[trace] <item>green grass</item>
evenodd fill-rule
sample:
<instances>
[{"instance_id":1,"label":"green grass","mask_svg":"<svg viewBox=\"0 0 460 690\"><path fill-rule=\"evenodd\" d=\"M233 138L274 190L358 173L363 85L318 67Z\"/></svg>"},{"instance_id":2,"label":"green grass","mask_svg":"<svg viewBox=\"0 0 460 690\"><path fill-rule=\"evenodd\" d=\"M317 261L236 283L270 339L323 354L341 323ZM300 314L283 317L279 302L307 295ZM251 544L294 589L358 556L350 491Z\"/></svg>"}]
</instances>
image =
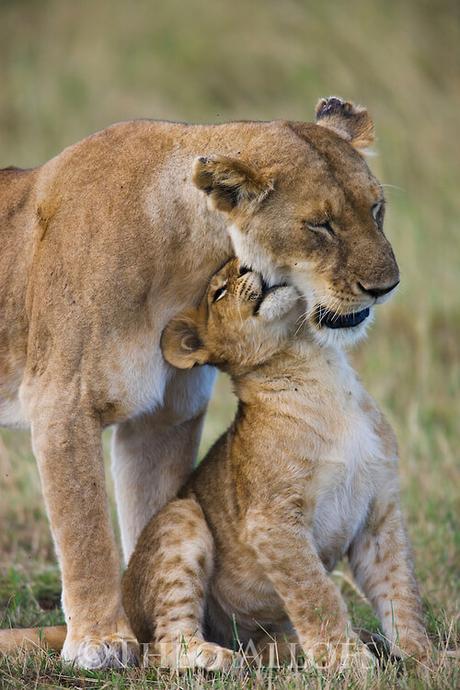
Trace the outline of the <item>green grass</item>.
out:
<instances>
[{"instance_id":1,"label":"green grass","mask_svg":"<svg viewBox=\"0 0 460 690\"><path fill-rule=\"evenodd\" d=\"M16 655L0 657L0 688L4 689L21 687L58 688L117 688L121 689L148 688L223 688L227 690L240 687L257 688L273 687L278 688L366 688L374 690L392 687L404 689L424 687L450 689L458 686L460 679L460 668L457 661L445 652L453 646L455 633L451 627L452 623L442 610L433 610L430 603L426 600L425 609L429 634L437 644L440 654L432 670L412 664L402 665L389 663L384 667L364 674L349 670L334 674L286 667L277 669L255 668L248 663L241 668L226 674L205 675L200 672L188 672L181 674L153 668L126 669L121 671L79 671L61 662L56 654L38 650L34 654L21 652ZM62 614L58 607L60 592L59 574L57 568L49 568L28 574L12 568L0 578L0 605L3 611L0 621L0 627L16 626L53 625L63 622ZM348 577L336 576L336 581L348 603L354 624L370 631L378 631L378 624L370 608L349 582ZM448 631L452 637L445 637Z\"/></svg>"},{"instance_id":2,"label":"green grass","mask_svg":"<svg viewBox=\"0 0 460 690\"><path fill-rule=\"evenodd\" d=\"M370 1L233 0L231 4L205 0L154 2L35 0L0 0L0 64L3 72L0 93L0 165L36 165L83 136L116 120L145 116L161 118L219 122L234 118L310 118L317 98L335 93L368 105L376 122L379 156L370 162L387 187L389 209L386 225L401 267L402 285L394 301L380 309L375 327L353 358L369 390L384 408L397 432L400 444L402 496L423 596L429 633L439 650L458 648L460 541L459 517L460 321L460 200L459 189L460 36L459 5L447 0ZM0 627L53 624L63 620L59 607L60 583L28 434L3 430L0 434ZM395 667L363 680L350 673L341 677L309 676L287 670L272 672L246 671L231 677L174 676L143 669L114 673L83 673L62 666L56 656L40 653L0 659L0 688L212 687L216 688L251 687L292 688L309 686L321 688L453 688L459 685L458 662L441 654L428 678L416 667L397 675ZM211 406L202 443L202 453L232 417L233 402L226 380L220 380ZM346 582L339 578L356 623L375 630L375 621L369 608Z\"/></svg>"}]
</instances>

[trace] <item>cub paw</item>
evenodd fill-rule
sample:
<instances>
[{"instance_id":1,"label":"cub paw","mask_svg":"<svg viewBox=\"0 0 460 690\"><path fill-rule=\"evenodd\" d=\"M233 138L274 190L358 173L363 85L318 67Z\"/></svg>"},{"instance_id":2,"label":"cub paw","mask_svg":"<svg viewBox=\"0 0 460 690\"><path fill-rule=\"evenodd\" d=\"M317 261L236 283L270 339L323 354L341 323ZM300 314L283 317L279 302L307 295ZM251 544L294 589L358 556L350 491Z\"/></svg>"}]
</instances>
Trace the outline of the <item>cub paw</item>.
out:
<instances>
[{"instance_id":1,"label":"cub paw","mask_svg":"<svg viewBox=\"0 0 460 690\"><path fill-rule=\"evenodd\" d=\"M390 644L390 655L405 661L411 661L418 662L422 664L426 664L430 662L436 654L436 652L428 638L426 637L420 638L413 637L409 638L399 639L397 643Z\"/></svg>"},{"instance_id":2,"label":"cub paw","mask_svg":"<svg viewBox=\"0 0 460 690\"><path fill-rule=\"evenodd\" d=\"M163 642L155 645L156 654L159 659L159 663L160 667L178 670L197 669L202 669L208 671L227 671L236 664L238 657L236 653L228 649L212 643L194 639L190 639L179 642Z\"/></svg>"},{"instance_id":3,"label":"cub paw","mask_svg":"<svg viewBox=\"0 0 460 690\"><path fill-rule=\"evenodd\" d=\"M235 665L238 658L237 654L229 649L220 646L216 644L203 642L193 653L194 657L195 667L204 669L208 671L227 671L234 665Z\"/></svg>"},{"instance_id":4,"label":"cub paw","mask_svg":"<svg viewBox=\"0 0 460 690\"><path fill-rule=\"evenodd\" d=\"M366 671L377 666L377 661L375 657L369 650L366 645L359 640L354 638L344 641L318 643L314 645L304 646L303 651L306 663L326 670L337 671L352 667L356 670L362 670Z\"/></svg>"},{"instance_id":5,"label":"cub paw","mask_svg":"<svg viewBox=\"0 0 460 690\"><path fill-rule=\"evenodd\" d=\"M351 647L347 657L346 653L342 660L342 667L353 667L355 670L365 672L378 667L378 659L365 644L358 640L351 643Z\"/></svg>"},{"instance_id":6,"label":"cub paw","mask_svg":"<svg viewBox=\"0 0 460 690\"><path fill-rule=\"evenodd\" d=\"M275 285L263 300L258 311L259 317L267 321L271 321L278 319L287 314L291 311L298 301L299 297L299 294L295 288L291 286L286 286L276 287Z\"/></svg>"},{"instance_id":7,"label":"cub paw","mask_svg":"<svg viewBox=\"0 0 460 690\"><path fill-rule=\"evenodd\" d=\"M105 636L88 636L78 639L74 639L68 636L64 644L61 655L63 660L81 668L91 670L109 668L121 668L137 664L139 648L136 639L130 635L112 634Z\"/></svg>"}]
</instances>

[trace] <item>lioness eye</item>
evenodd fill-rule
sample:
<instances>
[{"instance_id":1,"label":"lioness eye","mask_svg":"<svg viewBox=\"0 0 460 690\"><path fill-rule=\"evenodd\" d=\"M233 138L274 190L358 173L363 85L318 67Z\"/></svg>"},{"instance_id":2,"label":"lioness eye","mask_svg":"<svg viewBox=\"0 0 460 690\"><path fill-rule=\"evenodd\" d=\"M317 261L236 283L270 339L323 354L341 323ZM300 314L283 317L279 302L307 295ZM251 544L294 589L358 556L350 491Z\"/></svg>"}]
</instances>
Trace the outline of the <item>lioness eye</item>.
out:
<instances>
[{"instance_id":1,"label":"lioness eye","mask_svg":"<svg viewBox=\"0 0 460 690\"><path fill-rule=\"evenodd\" d=\"M226 285L221 286L223 287L218 288L214 294L213 299L214 303L218 301L226 295L227 289Z\"/></svg>"},{"instance_id":2,"label":"lioness eye","mask_svg":"<svg viewBox=\"0 0 460 690\"><path fill-rule=\"evenodd\" d=\"M308 228L309 229L314 232L319 231L325 231L332 235L335 235L334 229L332 227L331 223L328 221L323 221L325 222L317 223L307 222L305 223Z\"/></svg>"},{"instance_id":3,"label":"lioness eye","mask_svg":"<svg viewBox=\"0 0 460 690\"><path fill-rule=\"evenodd\" d=\"M377 202L379 203L374 204L372 208L372 214L375 221L379 227L382 223L383 219L384 206L382 202Z\"/></svg>"}]
</instances>

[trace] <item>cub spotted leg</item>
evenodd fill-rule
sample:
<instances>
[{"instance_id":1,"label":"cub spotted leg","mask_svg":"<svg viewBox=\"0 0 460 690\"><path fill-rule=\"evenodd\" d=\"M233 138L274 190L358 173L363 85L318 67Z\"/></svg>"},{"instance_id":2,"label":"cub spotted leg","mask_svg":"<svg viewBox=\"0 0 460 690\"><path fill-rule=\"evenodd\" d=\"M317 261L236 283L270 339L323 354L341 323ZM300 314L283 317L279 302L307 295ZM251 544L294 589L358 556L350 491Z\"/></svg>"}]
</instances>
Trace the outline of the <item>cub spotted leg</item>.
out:
<instances>
[{"instance_id":1,"label":"cub spotted leg","mask_svg":"<svg viewBox=\"0 0 460 690\"><path fill-rule=\"evenodd\" d=\"M67 625L67 635L62 652L63 658L85 668L100 668L133 662L137 653L137 644L122 607L119 558L110 521L106 491L101 440L101 426L99 416L86 401L79 379L75 379L42 385L32 384L28 388L33 448L38 464L47 511L61 569L63 589L62 601Z\"/></svg>"},{"instance_id":2,"label":"cub spotted leg","mask_svg":"<svg viewBox=\"0 0 460 690\"><path fill-rule=\"evenodd\" d=\"M303 497L295 496L289 491L283 506L263 505L251 508L247 516L247 538L254 551L259 562L283 602L286 611L297 633L306 660L330 668L354 661L361 665L369 666L374 663L372 655L353 632L344 602L339 591L327 574L318 556L305 525L303 511L299 508Z\"/></svg>"},{"instance_id":3,"label":"cub spotted leg","mask_svg":"<svg viewBox=\"0 0 460 690\"><path fill-rule=\"evenodd\" d=\"M214 543L201 508L194 499L176 499L167 504L150 522L142 532L123 579L123 595L124 605L139 641L154 642L150 647L150 660L151 664L175 668L203 668L209 670L224 670L232 664L235 655L231 651L204 640L203 629L207 587L213 567Z\"/></svg>"},{"instance_id":4,"label":"cub spotted leg","mask_svg":"<svg viewBox=\"0 0 460 690\"><path fill-rule=\"evenodd\" d=\"M356 537L349 550L349 559L356 581L373 606L380 620L385 635L391 646L391 653L407 655L423 660L430 655L430 644L424 627L420 597L413 570L410 548L399 506L399 501L395 500L376 502L365 529Z\"/></svg>"}]
</instances>

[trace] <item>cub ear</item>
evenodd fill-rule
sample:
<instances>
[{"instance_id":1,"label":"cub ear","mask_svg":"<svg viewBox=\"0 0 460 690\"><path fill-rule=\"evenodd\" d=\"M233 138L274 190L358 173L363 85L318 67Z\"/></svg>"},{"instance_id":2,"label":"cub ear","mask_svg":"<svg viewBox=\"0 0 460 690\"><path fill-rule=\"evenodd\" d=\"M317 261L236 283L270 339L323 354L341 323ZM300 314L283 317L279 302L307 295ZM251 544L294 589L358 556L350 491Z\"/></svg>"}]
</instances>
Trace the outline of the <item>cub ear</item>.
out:
<instances>
[{"instance_id":1,"label":"cub ear","mask_svg":"<svg viewBox=\"0 0 460 690\"><path fill-rule=\"evenodd\" d=\"M328 97L330 98L320 100L316 107L316 123L332 130L347 141L358 150L363 149L372 145L374 141L374 124L367 111L363 106L356 106L350 102L346 102L337 97Z\"/></svg>"},{"instance_id":2,"label":"cub ear","mask_svg":"<svg viewBox=\"0 0 460 690\"><path fill-rule=\"evenodd\" d=\"M202 156L195 160L193 170L193 181L196 186L207 194L216 209L229 213L238 206L248 202L259 203L273 190L273 180L267 179L264 175L240 160L221 155L206 157Z\"/></svg>"},{"instance_id":3,"label":"cub ear","mask_svg":"<svg viewBox=\"0 0 460 690\"><path fill-rule=\"evenodd\" d=\"M181 369L189 369L196 365L201 365L206 363L209 359L208 354L201 341L197 331L196 312L190 311L179 315L171 320L163 331L160 344L164 358L170 364Z\"/></svg>"}]
</instances>

